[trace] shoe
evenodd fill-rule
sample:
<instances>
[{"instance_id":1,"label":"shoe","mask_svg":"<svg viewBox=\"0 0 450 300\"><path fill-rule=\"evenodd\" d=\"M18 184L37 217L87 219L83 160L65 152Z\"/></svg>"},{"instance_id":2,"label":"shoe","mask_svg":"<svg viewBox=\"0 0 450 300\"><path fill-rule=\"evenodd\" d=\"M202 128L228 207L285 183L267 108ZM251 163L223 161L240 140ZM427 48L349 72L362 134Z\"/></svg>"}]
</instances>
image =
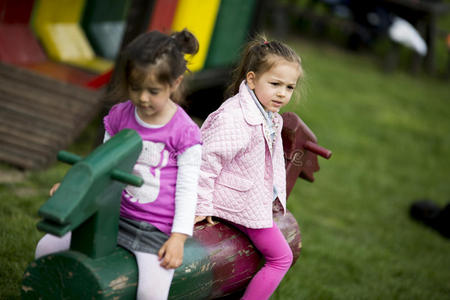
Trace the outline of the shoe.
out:
<instances>
[{"instance_id":1,"label":"shoe","mask_svg":"<svg viewBox=\"0 0 450 300\"><path fill-rule=\"evenodd\" d=\"M441 208L433 202L427 199L423 199L415 202L411 205L410 210L410 216L414 219L421 222L439 232L443 236L450 239L450 203L443 208Z\"/></svg>"}]
</instances>

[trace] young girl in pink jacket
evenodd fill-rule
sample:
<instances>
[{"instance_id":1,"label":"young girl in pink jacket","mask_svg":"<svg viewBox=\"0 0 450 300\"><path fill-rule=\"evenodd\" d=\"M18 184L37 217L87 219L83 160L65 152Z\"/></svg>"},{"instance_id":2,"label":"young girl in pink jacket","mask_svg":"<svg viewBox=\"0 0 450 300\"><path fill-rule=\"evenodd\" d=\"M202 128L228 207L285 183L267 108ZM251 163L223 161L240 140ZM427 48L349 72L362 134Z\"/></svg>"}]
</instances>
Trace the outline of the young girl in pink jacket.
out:
<instances>
[{"instance_id":1,"label":"young girl in pink jacket","mask_svg":"<svg viewBox=\"0 0 450 300\"><path fill-rule=\"evenodd\" d=\"M205 219L212 224L212 216L227 220L246 234L265 258L265 264L250 282L242 299L269 299L292 264L292 251L281 232L273 221L272 212L273 205L281 205L285 213L286 207L286 178L281 135L282 119L278 112L282 107L288 103L299 80L303 75L300 57L290 48L278 41L267 41L263 38L255 38L245 49L239 66L235 71L233 81L228 90L232 97L226 100L219 109L208 116L201 129L203 141L202 163L200 172L196 223Z\"/></svg>"}]
</instances>

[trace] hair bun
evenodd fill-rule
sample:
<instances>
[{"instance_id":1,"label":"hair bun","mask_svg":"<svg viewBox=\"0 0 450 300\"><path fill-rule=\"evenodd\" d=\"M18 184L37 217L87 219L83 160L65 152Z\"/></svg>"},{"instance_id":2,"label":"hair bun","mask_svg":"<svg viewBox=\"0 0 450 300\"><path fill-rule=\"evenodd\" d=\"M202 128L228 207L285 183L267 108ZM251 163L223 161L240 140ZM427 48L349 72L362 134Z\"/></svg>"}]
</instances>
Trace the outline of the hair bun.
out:
<instances>
[{"instance_id":1,"label":"hair bun","mask_svg":"<svg viewBox=\"0 0 450 300\"><path fill-rule=\"evenodd\" d=\"M183 31L176 32L171 35L171 36L175 41L181 52L188 54L195 54L197 53L199 48L199 44L197 39L191 32L186 29L181 30Z\"/></svg>"}]
</instances>

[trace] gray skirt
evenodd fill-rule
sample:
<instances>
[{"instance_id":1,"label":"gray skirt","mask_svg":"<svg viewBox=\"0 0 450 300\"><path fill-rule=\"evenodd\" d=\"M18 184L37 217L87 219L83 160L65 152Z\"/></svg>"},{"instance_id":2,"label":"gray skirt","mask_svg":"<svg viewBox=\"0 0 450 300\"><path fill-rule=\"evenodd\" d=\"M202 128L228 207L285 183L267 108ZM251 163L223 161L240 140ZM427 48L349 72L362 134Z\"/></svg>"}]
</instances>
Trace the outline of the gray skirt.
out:
<instances>
[{"instance_id":1,"label":"gray skirt","mask_svg":"<svg viewBox=\"0 0 450 300\"><path fill-rule=\"evenodd\" d=\"M119 222L118 245L130 251L136 251L157 254L162 245L168 240L169 236L158 229L154 226L147 222L142 221L138 221L121 217Z\"/></svg>"}]
</instances>

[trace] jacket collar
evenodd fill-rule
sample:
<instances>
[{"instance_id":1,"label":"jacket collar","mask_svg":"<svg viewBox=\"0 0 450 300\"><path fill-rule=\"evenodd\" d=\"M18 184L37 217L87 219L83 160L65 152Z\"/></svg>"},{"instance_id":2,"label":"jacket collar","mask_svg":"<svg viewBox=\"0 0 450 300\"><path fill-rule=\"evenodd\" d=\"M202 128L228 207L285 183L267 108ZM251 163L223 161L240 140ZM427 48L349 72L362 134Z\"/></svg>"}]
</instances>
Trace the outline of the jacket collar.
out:
<instances>
[{"instance_id":1,"label":"jacket collar","mask_svg":"<svg viewBox=\"0 0 450 300\"><path fill-rule=\"evenodd\" d=\"M263 116L258 108L254 102L247 88L244 80L240 83L239 91L240 103L244 118L249 125L256 125L263 124L264 120Z\"/></svg>"},{"instance_id":2,"label":"jacket collar","mask_svg":"<svg viewBox=\"0 0 450 300\"><path fill-rule=\"evenodd\" d=\"M255 125L264 124L264 117L251 96L246 85L245 80L243 80L240 85L239 92L239 100L244 117L244 118L249 125ZM273 118L274 116L274 122L276 127L280 127L282 123L281 124L282 118L278 113L274 113Z\"/></svg>"}]
</instances>

